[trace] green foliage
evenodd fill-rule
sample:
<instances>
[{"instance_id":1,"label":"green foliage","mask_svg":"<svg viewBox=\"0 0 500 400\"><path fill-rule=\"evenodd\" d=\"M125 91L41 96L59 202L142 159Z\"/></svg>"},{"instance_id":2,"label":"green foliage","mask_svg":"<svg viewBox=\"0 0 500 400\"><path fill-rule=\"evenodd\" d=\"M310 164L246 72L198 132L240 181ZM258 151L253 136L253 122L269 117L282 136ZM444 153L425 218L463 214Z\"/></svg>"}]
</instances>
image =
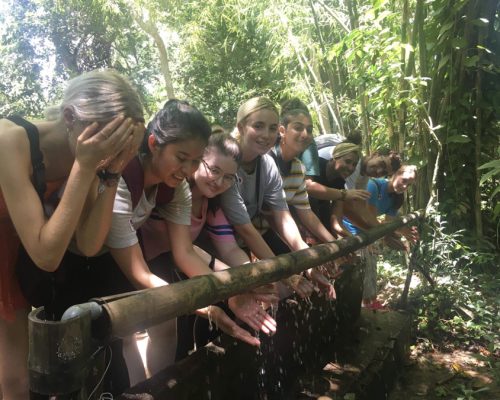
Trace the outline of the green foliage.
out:
<instances>
[{"instance_id":1,"label":"green foliage","mask_svg":"<svg viewBox=\"0 0 500 400\"><path fill-rule=\"evenodd\" d=\"M188 29L185 34L185 43L182 54L183 61L180 67L182 71L181 78L187 97L209 115L212 119L229 127L234 126L236 111L243 100L256 95L266 95L273 97L281 78L274 72L270 61L272 50L267 45L270 39L269 28L259 23L259 19L264 10L263 4L237 1L224 1L214 0L194 10L198 15L190 15L191 21L187 22Z\"/></svg>"},{"instance_id":2,"label":"green foliage","mask_svg":"<svg viewBox=\"0 0 500 400\"><path fill-rule=\"evenodd\" d=\"M48 52L44 47L39 45L37 32L41 29L37 24L27 23L37 19L37 8L31 0L15 1L11 0L7 5L11 12L10 17L6 15L0 16L0 68L2 72L0 80L0 115L18 114L25 115L40 115L45 105L46 101L43 91L43 73L44 65L48 60Z\"/></svg>"},{"instance_id":3,"label":"green foliage","mask_svg":"<svg viewBox=\"0 0 500 400\"><path fill-rule=\"evenodd\" d=\"M430 190L435 187L439 200L439 211L448 217L448 232L464 229L471 233L478 224L475 211L481 208L484 235L495 242L500 211L497 167L484 167L481 183L477 175L477 168L498 158L500 99L500 57L496 51L500 40L498 10L492 1L410 0L402 2L378 0L345 1L225 0L190 1L172 0L8 0L8 7L2 7L0 58L0 114L16 112L39 117L45 105L60 95L62 82L71 76L92 68L112 67L129 76L139 89L150 115L166 100L165 60L161 58L158 44L138 22L138 18L158 31L167 53L175 96L188 99L204 111L211 120L232 128L237 107L245 99L262 93L277 101L297 95L311 106L315 122L323 129L346 133L355 128L363 128L365 149L388 145L403 152L404 158L420 166L419 183L413 203L422 208L427 202ZM438 149L436 138L444 148L435 183L431 181ZM482 191L479 199L474 195L477 187Z\"/></svg>"},{"instance_id":4,"label":"green foliage","mask_svg":"<svg viewBox=\"0 0 500 400\"><path fill-rule=\"evenodd\" d=\"M500 280L498 276L500 261L499 255L491 244L482 250L472 249L466 242L465 231L459 231L451 234L447 233L447 221L438 214L429 215L422 228L420 245L416 262L419 266L427 270L436 282L436 286L431 286L425 281L411 293L411 306L417 316L418 336L434 341L455 342L468 349L482 346L492 353L500 352L500 303L497 295L500 290ZM396 269L393 273L403 276L405 271Z\"/></svg>"}]
</instances>

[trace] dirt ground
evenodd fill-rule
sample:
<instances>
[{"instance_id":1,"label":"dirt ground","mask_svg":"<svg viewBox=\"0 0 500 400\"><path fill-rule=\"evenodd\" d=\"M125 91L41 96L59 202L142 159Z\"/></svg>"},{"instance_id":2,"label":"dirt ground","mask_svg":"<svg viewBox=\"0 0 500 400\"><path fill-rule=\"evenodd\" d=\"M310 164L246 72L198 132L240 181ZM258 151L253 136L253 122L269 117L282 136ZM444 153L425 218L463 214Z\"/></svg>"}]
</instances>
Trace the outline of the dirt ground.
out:
<instances>
[{"instance_id":1,"label":"dirt ground","mask_svg":"<svg viewBox=\"0 0 500 400\"><path fill-rule=\"evenodd\" d=\"M412 347L408 363L404 367L394 389L389 396L388 400L449 400L500 400L500 350L493 354L483 347L469 348L458 341L448 342L431 341L417 335L415 343ZM378 297L383 303L390 307L397 303L402 291L402 282L392 283L385 281ZM419 279L414 275L412 284L418 285Z\"/></svg>"},{"instance_id":2,"label":"dirt ground","mask_svg":"<svg viewBox=\"0 0 500 400\"><path fill-rule=\"evenodd\" d=\"M431 400L450 399L457 399L470 400L481 399L496 400L500 399L500 357L493 357L496 365L490 367L487 360L491 358L485 349L479 349L475 352L456 349L446 352L427 348L428 343L422 342L414 346L408 363L405 367L394 389L389 397L389 400L406 400L427 399Z\"/></svg>"}]
</instances>

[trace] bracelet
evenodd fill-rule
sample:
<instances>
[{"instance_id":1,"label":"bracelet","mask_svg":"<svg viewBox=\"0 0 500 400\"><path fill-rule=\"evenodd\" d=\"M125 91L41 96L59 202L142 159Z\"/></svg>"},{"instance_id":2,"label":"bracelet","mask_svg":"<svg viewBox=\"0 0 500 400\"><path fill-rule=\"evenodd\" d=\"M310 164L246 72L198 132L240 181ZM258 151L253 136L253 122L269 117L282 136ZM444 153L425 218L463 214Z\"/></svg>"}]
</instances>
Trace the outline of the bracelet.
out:
<instances>
[{"instance_id":1,"label":"bracelet","mask_svg":"<svg viewBox=\"0 0 500 400\"><path fill-rule=\"evenodd\" d=\"M108 187L112 187L117 185L121 176L121 174L120 173L116 173L110 172L104 169L97 172L97 176L99 177L101 183Z\"/></svg>"},{"instance_id":2,"label":"bracelet","mask_svg":"<svg viewBox=\"0 0 500 400\"><path fill-rule=\"evenodd\" d=\"M341 194L341 198L338 200L343 201L345 200L347 196L347 192L346 189L340 189Z\"/></svg>"}]
</instances>

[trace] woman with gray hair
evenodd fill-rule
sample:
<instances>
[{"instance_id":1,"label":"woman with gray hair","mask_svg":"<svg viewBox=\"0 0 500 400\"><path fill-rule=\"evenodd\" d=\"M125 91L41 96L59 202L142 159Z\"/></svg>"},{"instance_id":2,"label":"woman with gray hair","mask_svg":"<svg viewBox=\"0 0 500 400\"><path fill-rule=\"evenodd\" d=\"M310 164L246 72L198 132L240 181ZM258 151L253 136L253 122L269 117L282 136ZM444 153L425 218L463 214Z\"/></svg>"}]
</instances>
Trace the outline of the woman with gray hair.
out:
<instances>
[{"instance_id":1,"label":"woman with gray hair","mask_svg":"<svg viewBox=\"0 0 500 400\"><path fill-rule=\"evenodd\" d=\"M90 256L96 249L96 242L103 242L109 229L118 175L136 152L144 133L143 109L138 95L126 79L113 71L92 71L69 81L61 104L49 110L46 120L30 122L20 117L10 117L0 120L0 352L0 381L5 399L28 399L28 381L27 366L28 346L27 315L29 308L14 275L15 264L21 262L33 263L40 270L51 272L57 270L73 235L81 252ZM52 201L64 181L66 187L58 204Z\"/></svg>"}]
</instances>

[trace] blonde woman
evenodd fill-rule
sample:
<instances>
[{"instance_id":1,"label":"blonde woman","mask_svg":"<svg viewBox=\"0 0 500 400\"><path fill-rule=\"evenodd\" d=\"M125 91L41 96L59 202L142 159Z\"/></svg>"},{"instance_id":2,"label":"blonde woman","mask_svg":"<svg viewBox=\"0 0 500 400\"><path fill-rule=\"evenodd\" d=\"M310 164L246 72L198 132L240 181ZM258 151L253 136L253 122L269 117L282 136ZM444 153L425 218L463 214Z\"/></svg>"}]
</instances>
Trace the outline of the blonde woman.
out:
<instances>
[{"instance_id":1,"label":"blonde woman","mask_svg":"<svg viewBox=\"0 0 500 400\"><path fill-rule=\"evenodd\" d=\"M260 259L270 258L275 255L252 222L256 223L262 216L268 220L271 227L284 241L291 251L295 251L309 247L302 238L293 218L289 212L283 188L283 182L278 169L272 157L267 154L276 141L278 133L279 121L279 115L276 106L268 99L264 97L256 97L247 101L240 106L237 115L237 124L235 134L242 149L242 161L238 170L239 182L221 196L222 209L237 233L256 257ZM310 295L314 286L310 281L299 275L295 275L282 282L304 298ZM325 277L313 270L307 272L329 293L333 293L333 288Z\"/></svg>"},{"instance_id":2,"label":"blonde woman","mask_svg":"<svg viewBox=\"0 0 500 400\"><path fill-rule=\"evenodd\" d=\"M32 264L41 271L56 271L73 236L82 252L91 254L94 238L104 239L109 228L116 186L113 182L104 180L100 191L98 173L103 177L120 174L126 163L136 152L144 131L143 109L138 95L125 78L112 71L94 71L82 75L68 82L61 105L51 109L46 120L30 122L22 118L13 117L0 120L0 186L2 195L0 201L0 381L4 399L28 399L27 349L28 345L27 321L28 305L14 276L14 266L20 262ZM67 185L63 195L57 205L49 200L65 180Z\"/></svg>"}]
</instances>

